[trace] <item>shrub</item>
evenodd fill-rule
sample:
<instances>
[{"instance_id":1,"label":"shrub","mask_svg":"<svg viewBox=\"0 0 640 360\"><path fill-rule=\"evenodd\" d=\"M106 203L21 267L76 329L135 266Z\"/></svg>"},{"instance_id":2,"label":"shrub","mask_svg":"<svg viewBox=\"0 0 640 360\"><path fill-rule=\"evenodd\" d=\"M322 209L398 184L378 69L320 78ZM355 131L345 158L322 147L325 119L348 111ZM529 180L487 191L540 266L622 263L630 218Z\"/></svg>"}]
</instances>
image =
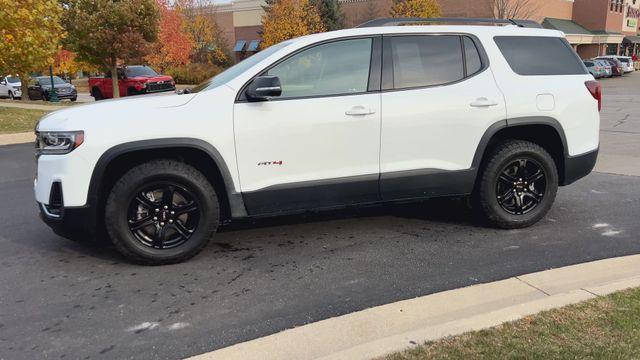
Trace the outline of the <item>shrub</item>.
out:
<instances>
[{"instance_id":1,"label":"shrub","mask_svg":"<svg viewBox=\"0 0 640 360\"><path fill-rule=\"evenodd\" d=\"M174 81L179 84L198 84L221 72L223 69L215 65L199 63L191 63L186 65L175 67L170 67L165 70L164 73L173 77Z\"/></svg>"}]
</instances>

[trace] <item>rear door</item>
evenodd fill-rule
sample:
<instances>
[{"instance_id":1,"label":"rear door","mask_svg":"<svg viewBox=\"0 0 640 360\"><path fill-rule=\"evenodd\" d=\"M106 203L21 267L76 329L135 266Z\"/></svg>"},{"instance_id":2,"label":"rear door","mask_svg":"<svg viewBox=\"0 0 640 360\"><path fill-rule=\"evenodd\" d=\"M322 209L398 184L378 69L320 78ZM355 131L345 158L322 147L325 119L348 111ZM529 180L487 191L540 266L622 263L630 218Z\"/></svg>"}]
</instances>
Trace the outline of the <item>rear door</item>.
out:
<instances>
[{"instance_id":1,"label":"rear door","mask_svg":"<svg viewBox=\"0 0 640 360\"><path fill-rule=\"evenodd\" d=\"M384 200L419 198L433 196L466 193L471 191L474 177L473 164L475 152L484 133L491 125L505 119L506 113L503 97L496 85L486 55L478 39L470 35L422 35L385 36L383 50L383 70L381 164L381 195Z\"/></svg>"}]
</instances>

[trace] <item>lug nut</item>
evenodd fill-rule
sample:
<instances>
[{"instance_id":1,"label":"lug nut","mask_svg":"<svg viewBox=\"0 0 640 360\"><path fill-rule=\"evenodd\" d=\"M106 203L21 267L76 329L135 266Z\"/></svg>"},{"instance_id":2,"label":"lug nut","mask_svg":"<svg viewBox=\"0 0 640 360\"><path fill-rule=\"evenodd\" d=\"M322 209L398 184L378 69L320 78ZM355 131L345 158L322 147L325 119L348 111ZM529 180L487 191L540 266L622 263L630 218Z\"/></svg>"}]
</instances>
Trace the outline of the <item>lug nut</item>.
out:
<instances>
[{"instance_id":1,"label":"lug nut","mask_svg":"<svg viewBox=\"0 0 640 360\"><path fill-rule=\"evenodd\" d=\"M164 209L168 209L168 206L166 205L165 204Z\"/></svg>"},{"instance_id":2,"label":"lug nut","mask_svg":"<svg viewBox=\"0 0 640 360\"><path fill-rule=\"evenodd\" d=\"M157 208L156 207L155 212L159 212L161 210Z\"/></svg>"},{"instance_id":3,"label":"lug nut","mask_svg":"<svg viewBox=\"0 0 640 360\"><path fill-rule=\"evenodd\" d=\"M173 220L171 219L168 221L171 225L173 222Z\"/></svg>"},{"instance_id":4,"label":"lug nut","mask_svg":"<svg viewBox=\"0 0 640 360\"><path fill-rule=\"evenodd\" d=\"M160 222L160 226L164 226L166 224L164 222Z\"/></svg>"},{"instance_id":5,"label":"lug nut","mask_svg":"<svg viewBox=\"0 0 640 360\"><path fill-rule=\"evenodd\" d=\"M157 217L153 217L153 220L156 221L159 219Z\"/></svg>"},{"instance_id":6,"label":"lug nut","mask_svg":"<svg viewBox=\"0 0 640 360\"><path fill-rule=\"evenodd\" d=\"M171 211L170 214L173 215L176 213L173 211Z\"/></svg>"}]
</instances>

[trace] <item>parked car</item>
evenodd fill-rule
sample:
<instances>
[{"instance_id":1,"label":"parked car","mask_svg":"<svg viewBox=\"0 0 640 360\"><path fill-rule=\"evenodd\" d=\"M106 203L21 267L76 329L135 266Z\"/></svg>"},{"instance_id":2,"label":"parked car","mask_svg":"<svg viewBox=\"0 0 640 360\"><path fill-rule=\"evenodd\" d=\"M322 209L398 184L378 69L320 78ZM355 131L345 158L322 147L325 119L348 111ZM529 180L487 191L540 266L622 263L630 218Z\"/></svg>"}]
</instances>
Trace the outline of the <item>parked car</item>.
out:
<instances>
[{"instance_id":1,"label":"parked car","mask_svg":"<svg viewBox=\"0 0 640 360\"><path fill-rule=\"evenodd\" d=\"M615 62L616 66L616 67L620 68L618 70L620 74L620 76L628 72L632 71L634 70L629 71L628 67L623 61L623 59L621 59L617 56L602 56L595 58L598 59L602 59L611 61ZM614 72L613 70L614 74L615 76L615 70Z\"/></svg>"},{"instance_id":2,"label":"parked car","mask_svg":"<svg viewBox=\"0 0 640 360\"><path fill-rule=\"evenodd\" d=\"M587 69L592 76L596 79L603 78L606 74L606 73L604 69L600 64L595 61L591 60L583 60L583 62L587 68Z\"/></svg>"},{"instance_id":3,"label":"parked car","mask_svg":"<svg viewBox=\"0 0 640 360\"><path fill-rule=\"evenodd\" d=\"M10 75L0 78L0 97L4 98L17 99L21 98L22 93L21 92L21 81L19 77Z\"/></svg>"},{"instance_id":4,"label":"parked car","mask_svg":"<svg viewBox=\"0 0 640 360\"><path fill-rule=\"evenodd\" d=\"M527 227L541 220L552 206L558 186L568 185L590 173L598 155L601 89L560 31L512 26L384 26L417 20L381 19L354 28L299 37L270 46L185 93L98 103L56 111L42 118L37 125L37 176L34 189L42 218L58 235L83 240L106 235L120 252L133 261L145 264L166 264L187 260L205 247L221 223L240 219L369 204L417 201L440 196L469 196L476 211L492 226L508 229Z\"/></svg>"},{"instance_id":5,"label":"parked car","mask_svg":"<svg viewBox=\"0 0 640 360\"><path fill-rule=\"evenodd\" d=\"M49 101L51 93L51 76L39 76L31 80L28 87L28 96L30 100L40 100ZM53 83L58 99L68 99L72 101L77 101L77 91L75 87L58 76L53 76Z\"/></svg>"},{"instance_id":6,"label":"parked car","mask_svg":"<svg viewBox=\"0 0 640 360\"><path fill-rule=\"evenodd\" d=\"M612 76L622 76L624 73L623 67L620 61L617 60L612 58L597 58L599 59L606 62L611 66Z\"/></svg>"},{"instance_id":7,"label":"parked car","mask_svg":"<svg viewBox=\"0 0 640 360\"><path fill-rule=\"evenodd\" d=\"M118 69L118 83L120 96L128 96L170 91L175 91L175 82L171 76L165 75L160 75L149 66L141 65L133 65ZM96 100L100 100L113 97L113 88L111 74L107 73L105 77L97 77L89 78L89 86L91 94Z\"/></svg>"},{"instance_id":8,"label":"parked car","mask_svg":"<svg viewBox=\"0 0 640 360\"><path fill-rule=\"evenodd\" d=\"M634 72L634 65L631 57L625 56L619 56L609 55L607 56L601 56L596 58L599 59L613 59L618 61L622 67L624 73Z\"/></svg>"},{"instance_id":9,"label":"parked car","mask_svg":"<svg viewBox=\"0 0 640 360\"><path fill-rule=\"evenodd\" d=\"M593 59L591 59L601 66L604 70L604 77L610 78L611 76L612 78L612 68L611 64L603 60Z\"/></svg>"}]
</instances>

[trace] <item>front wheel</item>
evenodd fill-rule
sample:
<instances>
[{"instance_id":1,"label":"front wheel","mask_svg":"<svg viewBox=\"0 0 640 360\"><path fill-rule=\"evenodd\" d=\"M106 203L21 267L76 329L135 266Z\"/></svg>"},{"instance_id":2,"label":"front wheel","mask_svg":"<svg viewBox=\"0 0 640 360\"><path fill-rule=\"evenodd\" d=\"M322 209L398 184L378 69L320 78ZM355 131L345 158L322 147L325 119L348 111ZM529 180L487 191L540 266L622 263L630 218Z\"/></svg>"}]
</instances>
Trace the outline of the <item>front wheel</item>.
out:
<instances>
[{"instance_id":1,"label":"front wheel","mask_svg":"<svg viewBox=\"0 0 640 360\"><path fill-rule=\"evenodd\" d=\"M204 248L217 229L219 221L219 207L216 192L205 176L193 167L181 162L170 160L154 160L132 168L117 181L107 199L105 210L105 225L110 238L115 246L124 256L137 263L156 265L182 262L194 256Z\"/></svg>"},{"instance_id":2,"label":"front wheel","mask_svg":"<svg viewBox=\"0 0 640 360\"><path fill-rule=\"evenodd\" d=\"M484 167L481 171L479 180L474 197L476 207L484 219L494 226L507 229L520 228L531 226L544 217L554 202L558 186L558 175L554 160L546 150L535 143L519 140L510 140L499 145L494 149Z\"/></svg>"}]
</instances>

